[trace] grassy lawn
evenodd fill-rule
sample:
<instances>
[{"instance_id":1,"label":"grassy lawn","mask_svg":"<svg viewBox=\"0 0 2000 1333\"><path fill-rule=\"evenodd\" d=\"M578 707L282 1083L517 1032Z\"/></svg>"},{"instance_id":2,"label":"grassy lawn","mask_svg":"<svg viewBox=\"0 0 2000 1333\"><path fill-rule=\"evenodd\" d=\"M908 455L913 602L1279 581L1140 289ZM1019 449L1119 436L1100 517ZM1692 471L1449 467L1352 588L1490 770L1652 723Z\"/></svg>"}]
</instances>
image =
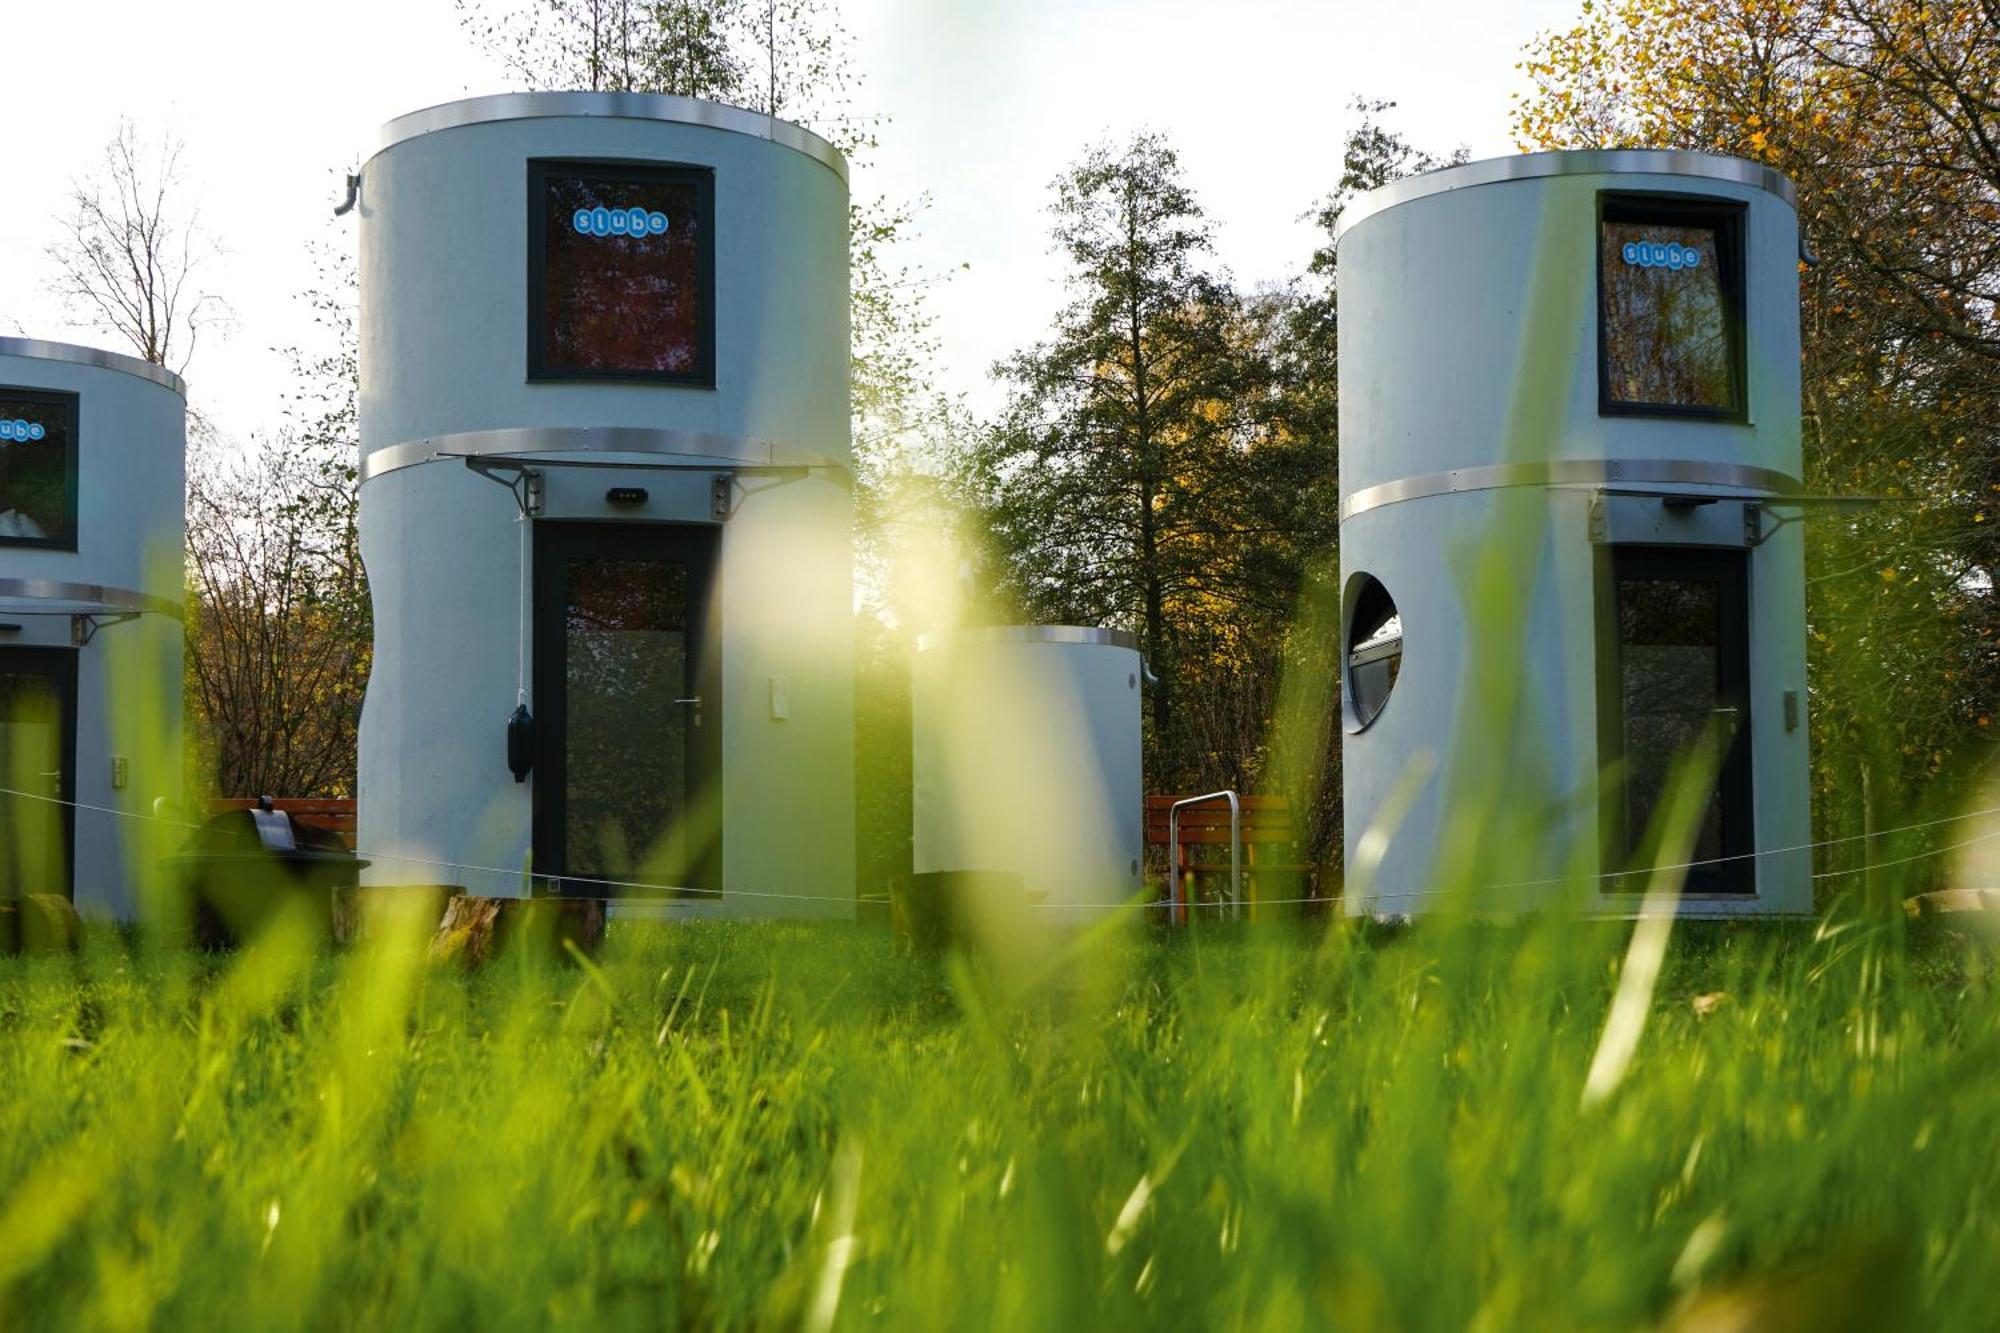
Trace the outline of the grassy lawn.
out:
<instances>
[{"instance_id":1,"label":"grassy lawn","mask_svg":"<svg viewBox=\"0 0 2000 1333\"><path fill-rule=\"evenodd\" d=\"M577 1326L1118 1327L1991 1327L2000 1234L2000 1019L1988 943L1936 925L1679 927L1626 1061L1586 1105L1585 1093L1632 929L1548 919L1512 928L1436 922L1406 932L1314 927L1131 938L980 959L907 957L869 926L619 928L594 967L508 957L471 977L387 945L330 959L276 938L232 957L144 951L102 938L81 958L0 960L0 1326L511 1327Z\"/></svg>"}]
</instances>

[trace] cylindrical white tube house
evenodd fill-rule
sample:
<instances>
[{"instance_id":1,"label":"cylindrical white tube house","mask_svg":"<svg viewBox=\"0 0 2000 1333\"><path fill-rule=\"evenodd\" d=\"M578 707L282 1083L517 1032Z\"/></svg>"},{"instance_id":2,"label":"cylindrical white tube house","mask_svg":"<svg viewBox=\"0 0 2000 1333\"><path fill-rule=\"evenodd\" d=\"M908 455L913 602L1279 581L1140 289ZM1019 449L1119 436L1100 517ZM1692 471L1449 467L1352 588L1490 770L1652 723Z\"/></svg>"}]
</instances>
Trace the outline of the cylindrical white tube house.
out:
<instances>
[{"instance_id":1,"label":"cylindrical white tube house","mask_svg":"<svg viewBox=\"0 0 2000 1333\"><path fill-rule=\"evenodd\" d=\"M626 94L545 93L485 96L393 120L360 174L361 538L375 605L375 658L360 729L358 834L376 884L457 884L476 894L563 893L614 898L627 911L785 915L851 914L853 893L851 550L846 163L813 134L763 115L689 99ZM519 704L533 723L509 726Z\"/></svg>"},{"instance_id":2,"label":"cylindrical white tube house","mask_svg":"<svg viewBox=\"0 0 2000 1333\"><path fill-rule=\"evenodd\" d=\"M1057 922L1093 919L1134 898L1141 886L1144 828L1141 752L1140 656L1135 635L1115 629L1049 625L969 628L921 639L912 674L913 794L912 866L916 873L994 871L1019 875L1041 918Z\"/></svg>"},{"instance_id":3,"label":"cylindrical white tube house","mask_svg":"<svg viewBox=\"0 0 2000 1333\"><path fill-rule=\"evenodd\" d=\"M179 804L182 791L182 709L185 387L176 374L136 358L94 348L19 338L0 338L0 790L0 898L42 893L69 896L86 915L132 918L165 850L155 803Z\"/></svg>"},{"instance_id":4,"label":"cylindrical white tube house","mask_svg":"<svg viewBox=\"0 0 2000 1333\"><path fill-rule=\"evenodd\" d=\"M1677 760L1710 735L1720 756L1695 820L1681 912L1710 916L1811 910L1803 550L1800 526L1799 232L1792 185L1773 169L1742 160L1675 151L1543 153L1457 166L1396 182L1359 198L1344 212L1338 244L1345 814L1351 912L1393 915L1454 905L1500 910L1546 901L1565 885L1585 885L1592 910L1633 911L1643 882L1626 871L1653 862Z\"/></svg>"}]
</instances>

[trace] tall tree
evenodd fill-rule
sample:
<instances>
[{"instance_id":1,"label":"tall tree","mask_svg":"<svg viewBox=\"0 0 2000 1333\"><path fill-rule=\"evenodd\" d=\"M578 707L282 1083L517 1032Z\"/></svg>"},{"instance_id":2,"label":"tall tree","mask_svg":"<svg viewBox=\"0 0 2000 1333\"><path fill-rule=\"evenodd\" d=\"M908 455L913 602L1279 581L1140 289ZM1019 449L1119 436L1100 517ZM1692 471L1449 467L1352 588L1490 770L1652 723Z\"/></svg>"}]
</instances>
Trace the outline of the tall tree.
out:
<instances>
[{"instance_id":1,"label":"tall tree","mask_svg":"<svg viewBox=\"0 0 2000 1333\"><path fill-rule=\"evenodd\" d=\"M349 796L354 792L356 732L372 654L372 608L358 544L356 401L358 358L353 260L321 252L318 284L303 296L323 336L317 349L289 348L296 388L288 397L284 431L244 449L225 450L209 439L191 457L189 484L189 608L186 679L196 789L231 795Z\"/></svg>"},{"instance_id":2,"label":"tall tree","mask_svg":"<svg viewBox=\"0 0 2000 1333\"><path fill-rule=\"evenodd\" d=\"M1291 441L1272 429L1271 309L1240 299L1214 261L1211 230L1167 141L1144 133L1120 149L1100 145L1055 182L1054 243L1069 262L1068 301L1055 318L1051 338L1000 363L995 370L1014 387L1005 418L979 449L976 465L1008 587L1029 614L1135 628L1157 680L1150 686L1150 766L1156 781L1176 783L1209 773L1239 779L1256 743L1240 744L1241 727L1223 744L1182 715L1197 681L1224 689L1244 682L1250 646L1269 647L1271 624L1283 624L1298 590L1298 534L1331 513L1297 504L1318 479L1331 486L1330 440ZM1268 719L1268 700L1258 699L1253 733Z\"/></svg>"},{"instance_id":3,"label":"tall tree","mask_svg":"<svg viewBox=\"0 0 2000 1333\"><path fill-rule=\"evenodd\" d=\"M144 144L131 120L123 120L103 151L97 172L72 183L69 212L60 221L60 234L45 252L54 269L50 292L88 324L127 343L144 360L184 372L201 331L227 316L226 304L202 283L201 270L216 250L202 226L182 171L183 142L164 132L156 144Z\"/></svg>"}]
</instances>

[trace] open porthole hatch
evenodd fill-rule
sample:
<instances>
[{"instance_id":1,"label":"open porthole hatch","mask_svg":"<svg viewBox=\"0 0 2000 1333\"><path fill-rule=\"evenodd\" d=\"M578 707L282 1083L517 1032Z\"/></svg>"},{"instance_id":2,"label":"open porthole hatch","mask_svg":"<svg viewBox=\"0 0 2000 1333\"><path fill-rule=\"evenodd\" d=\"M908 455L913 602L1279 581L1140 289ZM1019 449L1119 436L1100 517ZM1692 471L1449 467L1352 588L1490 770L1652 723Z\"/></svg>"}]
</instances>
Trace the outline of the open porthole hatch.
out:
<instances>
[{"instance_id":1,"label":"open porthole hatch","mask_svg":"<svg viewBox=\"0 0 2000 1333\"><path fill-rule=\"evenodd\" d=\"M1344 726L1349 733L1359 733L1371 725L1384 709L1399 675L1403 644L1402 622L1398 608L1384 585L1370 573L1357 572L1348 579L1343 599L1344 617L1342 683Z\"/></svg>"}]
</instances>

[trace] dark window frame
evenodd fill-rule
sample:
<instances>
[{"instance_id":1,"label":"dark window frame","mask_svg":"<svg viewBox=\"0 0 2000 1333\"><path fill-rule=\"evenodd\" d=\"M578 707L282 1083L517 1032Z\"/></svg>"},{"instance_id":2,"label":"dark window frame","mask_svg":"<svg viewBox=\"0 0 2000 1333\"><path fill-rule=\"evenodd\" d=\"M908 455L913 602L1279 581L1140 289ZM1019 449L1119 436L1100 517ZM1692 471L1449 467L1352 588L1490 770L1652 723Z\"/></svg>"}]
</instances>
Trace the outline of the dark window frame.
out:
<instances>
[{"instance_id":1,"label":"dark window frame","mask_svg":"<svg viewBox=\"0 0 2000 1333\"><path fill-rule=\"evenodd\" d=\"M683 562L689 570L687 629L691 677L705 720L698 736L690 736L686 759L689 806L699 805L697 786L708 785L708 806L715 811L712 826L696 832L704 850L687 884L667 897L715 898L723 889L722 733L724 717L720 655L720 601L716 592L720 572L721 528L711 524L648 522L616 523L582 520L535 520L533 530L531 654L536 742L531 795L532 880L535 892L601 898L644 895L598 883L566 864L567 709L564 693L567 644L565 562L576 557Z\"/></svg>"},{"instance_id":2,"label":"dark window frame","mask_svg":"<svg viewBox=\"0 0 2000 1333\"><path fill-rule=\"evenodd\" d=\"M0 385L0 396L30 403L40 403L66 411L69 440L65 474L67 536L59 538L0 537L0 546L74 552L79 550L80 512L81 395L77 392L28 386Z\"/></svg>"},{"instance_id":3,"label":"dark window frame","mask_svg":"<svg viewBox=\"0 0 2000 1333\"><path fill-rule=\"evenodd\" d=\"M75 648L0 645L0 669L15 669L27 674L45 674L53 679L63 716L61 741L62 777L57 797L62 803L65 881L60 891L73 901L76 881L76 840L75 833L78 721L77 717L79 653Z\"/></svg>"},{"instance_id":4,"label":"dark window frame","mask_svg":"<svg viewBox=\"0 0 2000 1333\"><path fill-rule=\"evenodd\" d=\"M637 383L712 390L717 387L714 169L702 165L613 158L535 158L527 160L527 287L526 380L531 383L595 382ZM697 366L688 372L613 369L575 369L550 367L546 357L546 333L547 181L551 177L581 177L612 181L694 184L697 198Z\"/></svg>"},{"instance_id":5,"label":"dark window frame","mask_svg":"<svg viewBox=\"0 0 2000 1333\"><path fill-rule=\"evenodd\" d=\"M1623 899L1643 894L1646 868L1633 869L1634 838L1626 823L1622 642L1619 623L1619 581L1626 576L1666 579L1717 579L1718 586L1717 705L1737 709L1737 726L1717 776L1721 826L1719 863L1691 868L1681 896L1738 900L1754 899L1758 893L1750 633L1752 624L1750 598L1751 552L1745 548L1617 544L1598 547L1595 567L1597 746L1600 779L1599 826L1603 894Z\"/></svg>"},{"instance_id":6,"label":"dark window frame","mask_svg":"<svg viewBox=\"0 0 2000 1333\"><path fill-rule=\"evenodd\" d=\"M1592 254L1596 295L1598 410L1601 416L1637 416L1747 424L1749 419L1749 387L1747 357L1747 204L1724 197L1680 193L1602 191L1597 194L1597 220ZM1615 398L1611 392L1604 269L1605 224L1609 222L1714 228L1716 236L1720 291L1724 307L1725 332L1730 342L1731 407L1726 408L1635 402Z\"/></svg>"}]
</instances>

